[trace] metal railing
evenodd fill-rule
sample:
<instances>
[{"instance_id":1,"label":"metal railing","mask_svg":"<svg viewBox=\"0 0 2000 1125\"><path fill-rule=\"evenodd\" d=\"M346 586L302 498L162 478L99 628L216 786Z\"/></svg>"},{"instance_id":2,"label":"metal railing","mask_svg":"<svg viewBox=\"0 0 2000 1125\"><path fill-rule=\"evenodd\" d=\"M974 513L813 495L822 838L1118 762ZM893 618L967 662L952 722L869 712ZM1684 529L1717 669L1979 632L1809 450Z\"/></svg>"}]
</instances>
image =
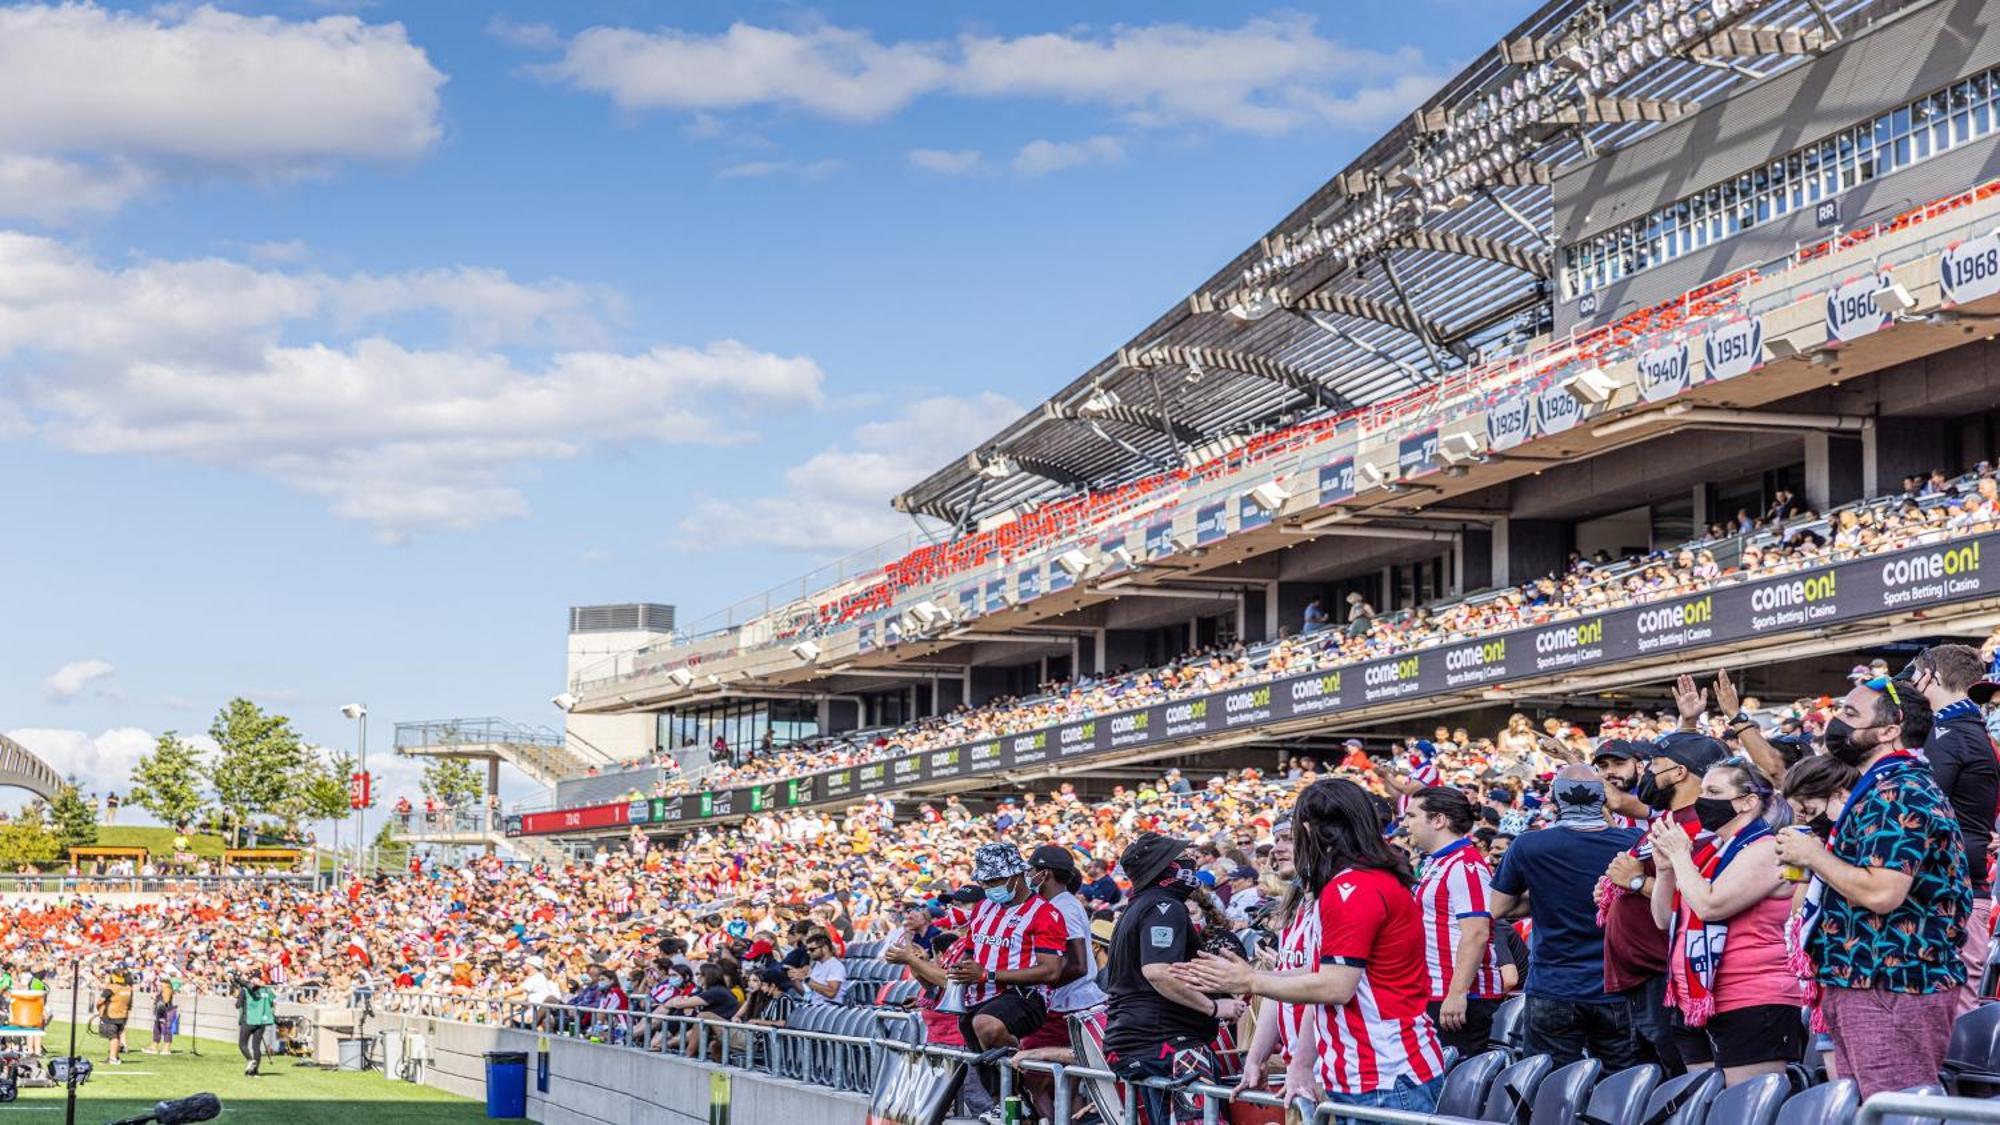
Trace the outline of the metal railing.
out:
<instances>
[{"instance_id":1,"label":"metal railing","mask_svg":"<svg viewBox=\"0 0 2000 1125\"><path fill-rule=\"evenodd\" d=\"M439 810L433 813L416 810L392 813L393 821L400 832L408 836L497 834L500 830L502 814L482 808Z\"/></svg>"},{"instance_id":2,"label":"metal railing","mask_svg":"<svg viewBox=\"0 0 2000 1125\"><path fill-rule=\"evenodd\" d=\"M0 893L104 894L109 893L193 893L225 889L233 886L254 885L260 886L277 885L318 886L321 876L308 872L239 873L199 875L166 874L136 875L0 874Z\"/></svg>"},{"instance_id":3,"label":"metal railing","mask_svg":"<svg viewBox=\"0 0 2000 1125\"><path fill-rule=\"evenodd\" d=\"M547 727L519 723L496 717L399 722L395 726L395 747L399 750L413 750L501 744L529 745L561 749L567 744L564 735Z\"/></svg>"},{"instance_id":4,"label":"metal railing","mask_svg":"<svg viewBox=\"0 0 2000 1125\"><path fill-rule=\"evenodd\" d=\"M1137 1121L1137 1101L1141 1087L1198 1099L1201 1125L1218 1125L1229 1118L1227 1105L1237 1103L1281 1109L1295 1108L1310 1125L1331 1120L1406 1125L1471 1125L1470 1120L1429 1113L1327 1102L1289 1107L1278 1095L1204 1082L1163 1078L1129 1079L1105 1069L1040 1059L1020 1059L1005 1049L980 1053L894 1036L861 1036L652 1012L628 1012L478 997L392 991L376 995L377 1010L385 1013L452 1020L577 1039L610 1047L683 1057L854 1094L872 1095L890 1054L995 1066L1000 1105L1015 1093L1021 1074L1049 1076L1052 1120L1071 1121L1078 1092L1074 1080L1118 1083L1125 1122ZM2000 1123L2000 1102L1932 1094L1880 1093L1863 1103L1854 1125L1881 1125L1894 1114L1909 1119ZM913 1012L877 1013L885 1028L895 1022L921 1036L921 1019Z\"/></svg>"}]
</instances>

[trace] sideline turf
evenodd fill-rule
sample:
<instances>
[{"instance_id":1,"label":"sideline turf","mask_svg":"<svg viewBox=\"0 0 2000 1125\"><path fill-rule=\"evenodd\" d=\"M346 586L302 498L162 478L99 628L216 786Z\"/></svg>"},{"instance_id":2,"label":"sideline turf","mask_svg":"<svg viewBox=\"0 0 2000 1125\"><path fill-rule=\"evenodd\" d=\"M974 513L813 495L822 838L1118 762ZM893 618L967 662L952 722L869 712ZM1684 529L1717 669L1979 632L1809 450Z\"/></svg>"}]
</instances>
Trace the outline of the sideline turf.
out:
<instances>
[{"instance_id":1,"label":"sideline turf","mask_svg":"<svg viewBox=\"0 0 2000 1125\"><path fill-rule=\"evenodd\" d=\"M266 1059L260 1077L246 1077L235 1044L202 1039L199 1059L188 1052L194 1041L184 1035L176 1038L173 1056L144 1055L150 1037L143 1032L127 1035L132 1046L122 1067L105 1066L106 1041L86 1034L78 1036L78 1051L96 1067L90 1080L78 1090L78 1125L98 1125L147 1110L157 1101L209 1090L225 1104L221 1121L281 1125L462 1125L487 1121L483 1104L407 1083L389 1081L378 1072L357 1073L322 1070L303 1061L287 1058ZM0 1122L46 1125L63 1121L64 1089L22 1089L17 1102L0 1105ZM49 1054L62 1055L68 1043L68 1026L59 1022L49 1027Z\"/></svg>"}]
</instances>

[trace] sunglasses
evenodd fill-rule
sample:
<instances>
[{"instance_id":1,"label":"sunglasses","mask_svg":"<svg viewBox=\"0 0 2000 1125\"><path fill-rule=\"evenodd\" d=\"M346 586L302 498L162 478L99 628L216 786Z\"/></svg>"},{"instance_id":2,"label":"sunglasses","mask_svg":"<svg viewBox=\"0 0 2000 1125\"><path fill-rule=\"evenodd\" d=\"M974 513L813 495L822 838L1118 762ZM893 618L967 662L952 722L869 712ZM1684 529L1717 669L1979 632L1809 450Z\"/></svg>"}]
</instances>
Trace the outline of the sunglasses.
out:
<instances>
[{"instance_id":1,"label":"sunglasses","mask_svg":"<svg viewBox=\"0 0 2000 1125\"><path fill-rule=\"evenodd\" d=\"M1884 676L1875 676L1863 681L1861 686L1877 692L1886 693L1894 705L1900 708L1902 704L1896 682L1892 677Z\"/></svg>"}]
</instances>

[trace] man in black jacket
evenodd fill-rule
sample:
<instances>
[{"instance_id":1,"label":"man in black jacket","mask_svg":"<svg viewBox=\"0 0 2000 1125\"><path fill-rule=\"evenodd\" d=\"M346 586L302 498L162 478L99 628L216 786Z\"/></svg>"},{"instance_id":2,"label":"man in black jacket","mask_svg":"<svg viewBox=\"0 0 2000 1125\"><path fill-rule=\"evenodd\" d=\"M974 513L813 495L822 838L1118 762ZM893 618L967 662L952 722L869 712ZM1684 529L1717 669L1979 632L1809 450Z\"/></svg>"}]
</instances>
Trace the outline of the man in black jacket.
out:
<instances>
[{"instance_id":1,"label":"man in black jacket","mask_svg":"<svg viewBox=\"0 0 2000 1125\"><path fill-rule=\"evenodd\" d=\"M1990 942L1991 882L1988 865L1997 808L2000 804L2000 762L1983 720L1982 705L1992 695L1996 685L1982 682L1984 666L1977 649L1962 644L1943 644L1919 652L1902 676L1920 690L1934 711L1933 728L1923 750L1933 775L1957 814L1974 898L1962 952L1969 974L1958 1005L1961 1014L1976 1006Z\"/></svg>"}]
</instances>

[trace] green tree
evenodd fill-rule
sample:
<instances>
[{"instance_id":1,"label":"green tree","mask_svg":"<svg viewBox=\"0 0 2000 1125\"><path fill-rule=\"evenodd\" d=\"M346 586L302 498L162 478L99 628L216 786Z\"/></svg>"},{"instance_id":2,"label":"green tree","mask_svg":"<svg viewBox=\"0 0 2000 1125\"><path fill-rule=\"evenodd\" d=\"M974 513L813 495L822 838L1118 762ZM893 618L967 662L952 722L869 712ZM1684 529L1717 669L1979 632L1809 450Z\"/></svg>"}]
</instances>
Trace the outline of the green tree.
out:
<instances>
[{"instance_id":1,"label":"green tree","mask_svg":"<svg viewBox=\"0 0 2000 1125\"><path fill-rule=\"evenodd\" d=\"M484 786L477 770L466 759L452 758L435 758L425 765L420 785L424 795L447 807L462 807L474 805L482 795Z\"/></svg>"},{"instance_id":2,"label":"green tree","mask_svg":"<svg viewBox=\"0 0 2000 1125\"><path fill-rule=\"evenodd\" d=\"M45 867L58 861L62 854L62 844L56 834L50 830L44 815L44 805L39 800L29 802L17 816L0 828L0 869L12 872L26 866Z\"/></svg>"},{"instance_id":3,"label":"green tree","mask_svg":"<svg viewBox=\"0 0 2000 1125\"><path fill-rule=\"evenodd\" d=\"M369 869L375 871L398 871L407 869L413 845L395 836L395 821L389 820L382 825L373 841Z\"/></svg>"},{"instance_id":4,"label":"green tree","mask_svg":"<svg viewBox=\"0 0 2000 1125\"><path fill-rule=\"evenodd\" d=\"M94 844L97 838L97 812L93 804L84 798L73 781L59 788L51 805L51 814L54 832L61 849Z\"/></svg>"},{"instance_id":5,"label":"green tree","mask_svg":"<svg viewBox=\"0 0 2000 1125\"><path fill-rule=\"evenodd\" d=\"M167 825L191 822L202 812L206 802L202 789L203 765L199 749L179 738L177 732L169 731L159 736L155 749L140 760L133 770L129 802L146 809Z\"/></svg>"},{"instance_id":6,"label":"green tree","mask_svg":"<svg viewBox=\"0 0 2000 1125\"><path fill-rule=\"evenodd\" d=\"M238 697L223 707L208 730L219 749L210 764L210 780L217 802L227 814L230 827L240 840L240 831L252 816L261 815L296 818L302 806L298 795L309 782L315 765L312 752L302 743L286 716L268 713L249 700Z\"/></svg>"},{"instance_id":7,"label":"green tree","mask_svg":"<svg viewBox=\"0 0 2000 1125\"><path fill-rule=\"evenodd\" d=\"M305 784L301 793L302 811L305 819L313 821L326 820L338 822L348 819L351 815L349 780L355 768L355 759L351 754L339 753L330 756L325 762L318 764Z\"/></svg>"}]
</instances>

